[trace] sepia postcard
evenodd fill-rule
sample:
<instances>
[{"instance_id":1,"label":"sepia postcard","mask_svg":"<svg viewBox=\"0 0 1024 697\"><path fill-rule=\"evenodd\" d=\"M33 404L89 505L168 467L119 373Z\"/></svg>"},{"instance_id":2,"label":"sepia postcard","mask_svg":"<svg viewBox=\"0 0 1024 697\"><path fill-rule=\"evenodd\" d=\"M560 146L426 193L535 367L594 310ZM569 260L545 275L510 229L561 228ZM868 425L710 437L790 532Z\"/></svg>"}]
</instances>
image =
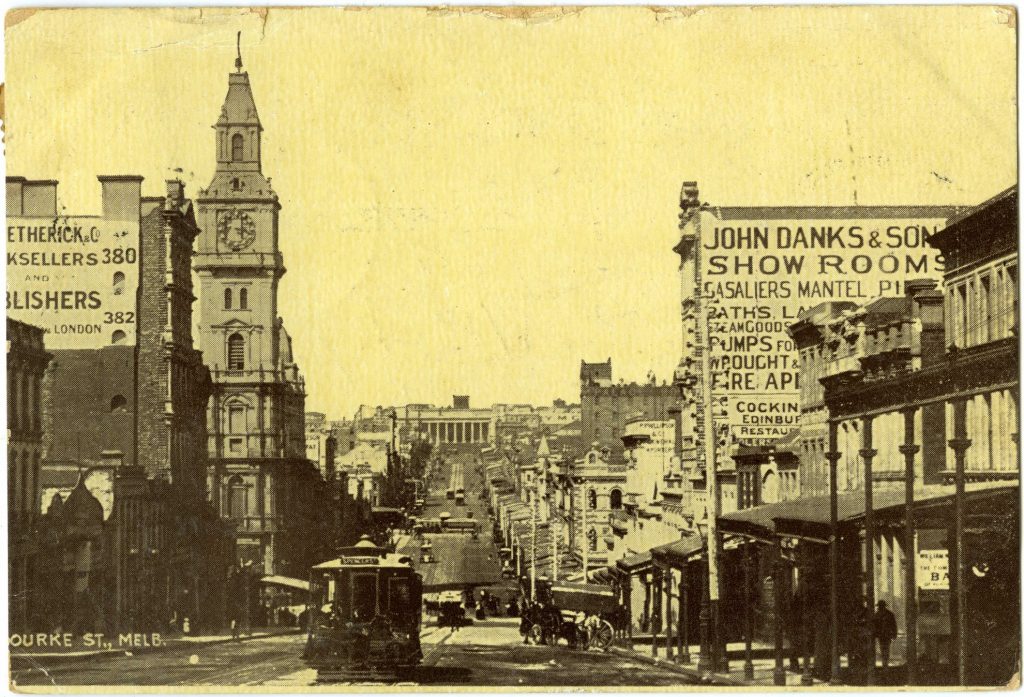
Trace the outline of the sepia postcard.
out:
<instances>
[{"instance_id":1,"label":"sepia postcard","mask_svg":"<svg viewBox=\"0 0 1024 697\"><path fill-rule=\"evenodd\" d=\"M16 692L607 691L1019 688L1021 671L1017 13L1011 6L899 6L760 7L408 7L11 9L5 17L7 548L9 689Z\"/></svg>"}]
</instances>

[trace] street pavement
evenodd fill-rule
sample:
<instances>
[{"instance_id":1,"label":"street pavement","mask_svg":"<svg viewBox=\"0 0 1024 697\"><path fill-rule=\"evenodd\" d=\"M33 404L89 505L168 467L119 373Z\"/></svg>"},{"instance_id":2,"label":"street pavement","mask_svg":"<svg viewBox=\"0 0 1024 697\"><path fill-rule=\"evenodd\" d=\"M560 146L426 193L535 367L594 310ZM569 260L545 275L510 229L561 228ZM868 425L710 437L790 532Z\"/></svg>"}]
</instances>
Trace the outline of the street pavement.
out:
<instances>
[{"instance_id":1,"label":"street pavement","mask_svg":"<svg viewBox=\"0 0 1024 697\"><path fill-rule=\"evenodd\" d=\"M576 651L562 645L556 647L523 645L516 620L505 618L474 623L456 630L424 625L422 640L425 657L422 665L399 678L397 685L466 686L588 686L669 686L695 684L695 680L669 668L653 666L631 657L596 651ZM301 635L290 635L158 651L101 660L77 660L50 666L16 664L12 672L13 686L76 686L201 687L226 686L303 687L315 684L315 672L304 665L300 658L305 638Z\"/></svg>"},{"instance_id":2,"label":"street pavement","mask_svg":"<svg viewBox=\"0 0 1024 697\"><path fill-rule=\"evenodd\" d=\"M668 667L652 665L627 653L571 650L566 646L524 645L518 631L518 618L490 618L480 621L469 618L469 624L458 629L438 627L435 617L425 616L421 636L424 655L423 664L399 678L397 685L528 687L673 686L695 684L697 680ZM97 686L180 687L255 686L287 688L315 685L316 673L300 660L306 637L302 633L232 642L178 646L127 655L49 660L18 659L12 663L12 686ZM464 448L447 455L438 483L441 491L427 491L424 518L432 518L447 510L454 517L472 517L482 525L478 541L467 534L444 533L428 535L437 563L422 564L419 559L419 543L411 538L403 542L399 550L411 556L428 589L433 585L479 584L503 597L516 592L514 581L500 581L500 564L484 502L480 497L484 479L477 471L477 452ZM466 506L457 506L444 495L453 475L465 482Z\"/></svg>"}]
</instances>

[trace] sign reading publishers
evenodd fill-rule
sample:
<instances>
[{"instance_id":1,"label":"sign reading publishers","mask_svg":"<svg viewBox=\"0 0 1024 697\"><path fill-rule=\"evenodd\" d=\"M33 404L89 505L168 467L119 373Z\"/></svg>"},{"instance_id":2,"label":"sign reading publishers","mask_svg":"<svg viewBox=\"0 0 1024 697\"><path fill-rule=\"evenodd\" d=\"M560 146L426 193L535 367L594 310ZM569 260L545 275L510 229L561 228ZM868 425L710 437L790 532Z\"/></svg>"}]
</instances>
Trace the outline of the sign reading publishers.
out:
<instances>
[{"instance_id":1,"label":"sign reading publishers","mask_svg":"<svg viewBox=\"0 0 1024 697\"><path fill-rule=\"evenodd\" d=\"M7 313L9 317L44 328L47 349L79 349L98 348L114 344L135 344L135 293L138 283L139 221L125 221L86 216L55 217L8 217L6 225L7 255Z\"/></svg>"},{"instance_id":2,"label":"sign reading publishers","mask_svg":"<svg viewBox=\"0 0 1024 697\"><path fill-rule=\"evenodd\" d=\"M799 425L799 355L786 330L802 312L827 301L848 301L862 304L876 297L903 295L903 282L912 279L942 280L943 260L927 239L944 227L952 207L796 207L706 208L690 220L700 245L700 289L713 313L708 326L715 394L734 440L758 446L784 436Z\"/></svg>"}]
</instances>

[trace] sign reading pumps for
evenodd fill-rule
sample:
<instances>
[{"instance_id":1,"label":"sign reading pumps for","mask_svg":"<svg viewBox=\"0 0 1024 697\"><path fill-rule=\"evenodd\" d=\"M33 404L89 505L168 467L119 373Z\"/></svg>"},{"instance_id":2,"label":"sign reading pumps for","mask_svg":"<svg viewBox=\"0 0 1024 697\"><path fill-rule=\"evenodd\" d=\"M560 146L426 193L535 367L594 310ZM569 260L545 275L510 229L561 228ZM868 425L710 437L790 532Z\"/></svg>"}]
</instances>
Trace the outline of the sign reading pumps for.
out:
<instances>
[{"instance_id":1,"label":"sign reading pumps for","mask_svg":"<svg viewBox=\"0 0 1024 697\"><path fill-rule=\"evenodd\" d=\"M955 211L952 207L854 207L785 207L709 208L696 215L687 225L699 225L701 287L715 312L708 328L717 399L724 404L733 437L747 444L765 444L785 435L799 424L799 376L798 353L786 330L804 310L829 301L846 301L861 304L880 296L901 296L907 279L942 279L943 259L927 241Z\"/></svg>"},{"instance_id":2,"label":"sign reading pumps for","mask_svg":"<svg viewBox=\"0 0 1024 697\"><path fill-rule=\"evenodd\" d=\"M7 217L7 313L9 317L44 328L46 349L92 349L117 344L135 344L136 289L138 284L139 221L119 221L87 216L61 216L44 218Z\"/></svg>"}]
</instances>

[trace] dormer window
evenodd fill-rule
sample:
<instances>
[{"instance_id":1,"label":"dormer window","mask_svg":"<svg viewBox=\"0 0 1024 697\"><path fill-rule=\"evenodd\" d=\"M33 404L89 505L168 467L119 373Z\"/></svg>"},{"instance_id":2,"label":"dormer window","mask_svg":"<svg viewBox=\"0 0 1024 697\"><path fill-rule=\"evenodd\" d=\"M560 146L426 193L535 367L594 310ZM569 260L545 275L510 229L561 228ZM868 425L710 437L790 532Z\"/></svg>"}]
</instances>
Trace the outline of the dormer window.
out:
<instances>
[{"instance_id":1,"label":"dormer window","mask_svg":"<svg viewBox=\"0 0 1024 697\"><path fill-rule=\"evenodd\" d=\"M244 139L242 135L237 133L232 136L231 143L231 147L232 161L242 161L244 158Z\"/></svg>"}]
</instances>

